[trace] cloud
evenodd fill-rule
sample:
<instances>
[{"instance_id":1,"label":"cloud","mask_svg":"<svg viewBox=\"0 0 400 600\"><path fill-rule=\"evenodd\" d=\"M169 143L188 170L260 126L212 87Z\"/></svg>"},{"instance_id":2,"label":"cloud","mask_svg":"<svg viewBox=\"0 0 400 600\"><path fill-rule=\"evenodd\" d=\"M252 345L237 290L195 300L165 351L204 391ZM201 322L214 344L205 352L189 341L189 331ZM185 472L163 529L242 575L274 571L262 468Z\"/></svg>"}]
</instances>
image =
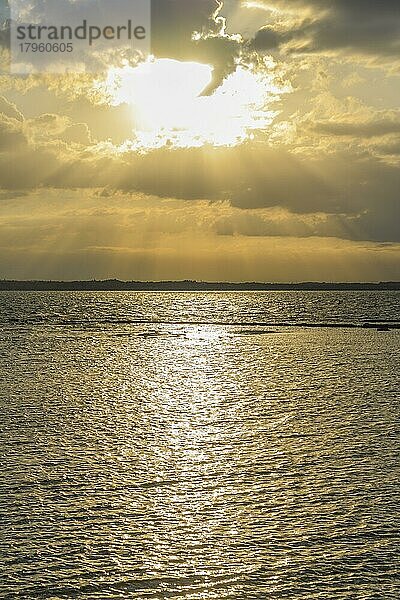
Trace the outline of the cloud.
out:
<instances>
[{"instance_id":1,"label":"cloud","mask_svg":"<svg viewBox=\"0 0 400 600\"><path fill-rule=\"evenodd\" d=\"M251 141L234 147L162 148L142 154L134 152L117 150L111 143L92 145L86 124L72 122L70 118L48 113L23 122L3 116L0 125L0 179L4 187L10 189L29 189L37 186L63 188L102 188L191 201L201 199L225 201L244 211L280 207L296 215L326 214L340 216L344 225L339 231L337 219L330 219L331 229L320 221L318 230L303 221L295 232L314 235L322 231L355 239L398 240L398 192L400 188L400 168L375 156L370 150L379 151L375 141L371 149L355 144L328 150L333 138L357 134L369 136L395 130L395 113L389 112L375 120L363 121L358 114L355 122L334 121L326 123L316 122L317 135L328 135L327 154L309 153L283 146L271 147L267 142ZM395 140L382 137L383 152L396 151ZM275 222L273 229L277 234L281 231Z\"/></svg>"},{"instance_id":2,"label":"cloud","mask_svg":"<svg viewBox=\"0 0 400 600\"><path fill-rule=\"evenodd\" d=\"M275 24L263 26L255 36L253 46L260 50L270 50L280 46L289 51L301 53L323 53L335 51L344 51L388 61L392 59L398 60L400 48L400 4L395 0L333 0L328 4L321 0L304 0L298 1L272 0L267 4L287 14L286 20L277 20Z\"/></svg>"},{"instance_id":3,"label":"cloud","mask_svg":"<svg viewBox=\"0 0 400 600\"><path fill-rule=\"evenodd\" d=\"M1 190L0 188L0 199L2 202L22 197L26 195L26 192L17 191L13 190Z\"/></svg>"},{"instance_id":4,"label":"cloud","mask_svg":"<svg viewBox=\"0 0 400 600\"><path fill-rule=\"evenodd\" d=\"M294 216L284 211L246 212L230 207L228 203L191 202L168 200L139 195L115 195L103 198L89 190L41 190L0 205L2 232L0 243L0 271L3 277L51 279L99 278L118 277L122 279L183 279L187 277L212 280L365 280L396 279L399 275L399 245L341 240L336 237L297 237L302 219L311 226L313 221L323 223L323 218ZM280 225L282 235L262 235L260 221L272 231L274 222ZM229 222L234 231L226 232Z\"/></svg>"},{"instance_id":5,"label":"cloud","mask_svg":"<svg viewBox=\"0 0 400 600\"><path fill-rule=\"evenodd\" d=\"M252 47L256 50L266 51L270 51L274 50L286 41L292 38L294 36L289 32L280 32L275 30L271 27L265 26L260 29L256 34L254 39L252 42Z\"/></svg>"},{"instance_id":6,"label":"cloud","mask_svg":"<svg viewBox=\"0 0 400 600\"><path fill-rule=\"evenodd\" d=\"M152 51L158 57L174 58L179 56L184 57L194 51L192 36L194 32L206 32L215 30L217 23L215 14L219 7L217 0L177 0L152 0L152 22L151 26L152 36Z\"/></svg>"},{"instance_id":7,"label":"cloud","mask_svg":"<svg viewBox=\"0 0 400 600\"><path fill-rule=\"evenodd\" d=\"M391 139L382 143L376 148L377 152L382 153L380 154L391 156L400 155L400 139L398 136L395 139Z\"/></svg>"},{"instance_id":8,"label":"cloud","mask_svg":"<svg viewBox=\"0 0 400 600\"><path fill-rule=\"evenodd\" d=\"M91 134L86 123L76 123L72 121L70 117L49 113L45 113L37 117L26 121L25 130L29 132L31 138L35 141L43 142L51 140L56 140L64 142L68 144L78 144L82 146L87 146L92 144Z\"/></svg>"},{"instance_id":9,"label":"cloud","mask_svg":"<svg viewBox=\"0 0 400 600\"><path fill-rule=\"evenodd\" d=\"M237 212L234 220L225 216L219 220L218 232L222 235L265 236L287 235L291 230L297 237L323 235L355 240L398 241L400 167L396 158L399 154L398 136L400 119L398 110L373 110L350 96L341 101L325 91L313 98L312 110L306 114L297 113L289 118L295 134L290 141L274 140L274 129L260 132L255 139L234 147L162 148L144 153L123 150L110 142L94 143L91 129L100 114L107 119L107 107L100 107L99 113L91 113L90 128L68 116L51 112L25 119L15 105L4 99L1 105L9 116L3 114L0 120L0 179L2 186L11 190L28 190L36 187L66 189L103 188L109 196L117 191L187 201L208 200L214 203L225 201ZM260 212L278 207L291 215L282 220L260 217ZM84 102L81 116L78 104L72 109L69 103L65 108L68 114L86 120L87 106ZM113 115L110 127L114 125Z\"/></svg>"},{"instance_id":10,"label":"cloud","mask_svg":"<svg viewBox=\"0 0 400 600\"><path fill-rule=\"evenodd\" d=\"M19 121L23 121L24 119L23 115L17 108L15 104L6 99L4 96L0 96L0 114L11 119L15 119Z\"/></svg>"},{"instance_id":11,"label":"cloud","mask_svg":"<svg viewBox=\"0 0 400 600\"><path fill-rule=\"evenodd\" d=\"M339 99L327 90L316 94L306 106L312 105L312 109L304 114L299 109L292 119L292 124L296 131L295 139L291 141L297 153L312 154L316 155L322 152L340 157L343 152L354 153L360 157L364 155L386 160L388 163L393 161L390 156L397 154L396 150L400 137L400 111L396 109L378 109L364 104L360 99L350 96Z\"/></svg>"},{"instance_id":12,"label":"cloud","mask_svg":"<svg viewBox=\"0 0 400 600\"><path fill-rule=\"evenodd\" d=\"M22 129L21 123L15 119L7 117L3 114L0 114L0 153L4 152L11 153L15 152L27 147L27 139Z\"/></svg>"},{"instance_id":13,"label":"cloud","mask_svg":"<svg viewBox=\"0 0 400 600\"><path fill-rule=\"evenodd\" d=\"M348 121L336 121L334 120L314 123L314 128L316 132L331 136L345 136L368 138L384 136L390 134L400 133L400 119L396 120L388 119L381 119L364 122Z\"/></svg>"},{"instance_id":14,"label":"cloud","mask_svg":"<svg viewBox=\"0 0 400 600\"><path fill-rule=\"evenodd\" d=\"M73 123L68 125L60 135L60 139L68 144L91 145L92 141L91 135L88 127L86 123Z\"/></svg>"},{"instance_id":15,"label":"cloud","mask_svg":"<svg viewBox=\"0 0 400 600\"><path fill-rule=\"evenodd\" d=\"M323 137L333 149L338 141L345 140L349 146L354 145L362 146L365 150L378 157L392 156L399 154L400 142L400 110L375 111L362 109L351 114L334 114L328 119L320 120L310 115L303 121L303 127L309 127L311 132Z\"/></svg>"},{"instance_id":16,"label":"cloud","mask_svg":"<svg viewBox=\"0 0 400 600\"><path fill-rule=\"evenodd\" d=\"M9 23L10 11L8 5L8 0L0 0L0 54L2 49L7 48L8 50L10 43L10 34ZM1 67L0 70L1 73Z\"/></svg>"},{"instance_id":17,"label":"cloud","mask_svg":"<svg viewBox=\"0 0 400 600\"><path fill-rule=\"evenodd\" d=\"M21 122L3 117L0 139L0 179L6 188L20 190L41 186L45 188L106 188L108 197L115 190L136 194L140 193L161 198L174 198L191 202L201 199L216 202L224 201L243 213L281 207L292 215L290 220L286 217L283 222L258 220L253 216L241 217L241 225L237 229L228 221L220 221L219 233L239 232L244 235L283 235L292 230L299 236L332 235L352 240L400 241L398 191L400 187L400 168L364 151L352 148L312 157L290 152L286 149L269 147L267 143L254 141L231 148L188 148L177 149L161 148L144 154L116 152L112 145L87 146L83 144L66 144L62 139L73 127L81 127L45 114L39 121L58 133L47 139L39 138L28 127L37 127L38 120L28 120L23 133ZM311 220L312 215L326 215Z\"/></svg>"},{"instance_id":18,"label":"cloud","mask_svg":"<svg viewBox=\"0 0 400 600\"><path fill-rule=\"evenodd\" d=\"M214 66L213 81L203 93L210 94L219 86L227 75L234 71L236 62L241 52L240 39L228 35L225 31L225 19L219 14L223 3L216 0L166 0L152 0L152 53L158 58L169 58L187 61L197 61Z\"/></svg>"},{"instance_id":19,"label":"cloud","mask_svg":"<svg viewBox=\"0 0 400 600\"><path fill-rule=\"evenodd\" d=\"M213 65L213 80L203 93L208 95L221 85L225 77L234 71L243 49L240 36L227 34L225 26L225 19L220 14L223 4L220 0L151 0L151 53L158 58L167 58L185 61L194 61ZM125 59L132 65L137 63L137 55L127 49L119 48L117 52L110 50L85 55L85 59L87 70L103 72L109 65L120 66ZM34 23L38 16L49 10L47 5L41 0L32 0L27 9L32 15L31 19ZM63 5L61 14L69 15L71 11L76 11L74 0L67 0ZM68 89L70 77L67 73L64 92L76 96L80 86L76 80L74 90ZM60 5L54 8L54 20L60 21ZM51 87L63 88L63 81L59 80L55 85L49 81ZM86 18L90 20L90 12ZM85 89L85 80L82 84ZM47 17L51 20L51 14Z\"/></svg>"}]
</instances>

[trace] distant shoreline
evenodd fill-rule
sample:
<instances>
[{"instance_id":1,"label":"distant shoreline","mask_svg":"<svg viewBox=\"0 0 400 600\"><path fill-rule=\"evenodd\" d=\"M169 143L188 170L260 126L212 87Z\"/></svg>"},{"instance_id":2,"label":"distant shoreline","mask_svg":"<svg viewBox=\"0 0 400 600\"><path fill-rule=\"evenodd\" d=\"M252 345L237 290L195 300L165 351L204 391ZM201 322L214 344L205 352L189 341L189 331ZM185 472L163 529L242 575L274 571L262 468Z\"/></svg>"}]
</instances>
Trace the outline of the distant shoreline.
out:
<instances>
[{"instance_id":1,"label":"distant shoreline","mask_svg":"<svg viewBox=\"0 0 400 600\"><path fill-rule=\"evenodd\" d=\"M111 280L69 281L45 281L35 280L29 281L7 280L0 280L0 291L139 291L170 291L174 292L185 291L288 291L400 291L400 282L342 282L337 283L327 282L272 283L252 282L223 282L181 281L122 281L113 279Z\"/></svg>"}]
</instances>

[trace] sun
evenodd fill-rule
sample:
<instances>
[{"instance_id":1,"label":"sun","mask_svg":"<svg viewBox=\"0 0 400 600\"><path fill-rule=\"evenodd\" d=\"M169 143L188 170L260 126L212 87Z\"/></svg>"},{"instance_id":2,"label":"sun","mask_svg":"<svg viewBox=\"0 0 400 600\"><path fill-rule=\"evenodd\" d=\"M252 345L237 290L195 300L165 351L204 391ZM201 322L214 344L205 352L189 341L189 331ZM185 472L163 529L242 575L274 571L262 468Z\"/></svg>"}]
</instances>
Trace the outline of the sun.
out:
<instances>
[{"instance_id":1,"label":"sun","mask_svg":"<svg viewBox=\"0 0 400 600\"><path fill-rule=\"evenodd\" d=\"M134 130L128 134L125 145L145 149L157 148L168 145L175 147L199 147L204 145L233 146L254 135L254 131L266 129L277 114L269 108L281 91L266 70L257 71L251 66L238 66L210 96L201 94L212 81L213 69L210 65L193 62L183 62L175 60L151 58L136 66L111 67L105 80L97 83L97 88L112 106L126 104L131 107L134 126Z\"/></svg>"},{"instance_id":2,"label":"sun","mask_svg":"<svg viewBox=\"0 0 400 600\"><path fill-rule=\"evenodd\" d=\"M167 59L144 62L135 67L126 66L120 69L112 69L108 72L107 87L111 92L113 104L129 103L132 107L137 127L142 130L170 129L187 127L193 117L193 103L207 85L212 81L212 68L208 65L191 62L184 63Z\"/></svg>"}]
</instances>

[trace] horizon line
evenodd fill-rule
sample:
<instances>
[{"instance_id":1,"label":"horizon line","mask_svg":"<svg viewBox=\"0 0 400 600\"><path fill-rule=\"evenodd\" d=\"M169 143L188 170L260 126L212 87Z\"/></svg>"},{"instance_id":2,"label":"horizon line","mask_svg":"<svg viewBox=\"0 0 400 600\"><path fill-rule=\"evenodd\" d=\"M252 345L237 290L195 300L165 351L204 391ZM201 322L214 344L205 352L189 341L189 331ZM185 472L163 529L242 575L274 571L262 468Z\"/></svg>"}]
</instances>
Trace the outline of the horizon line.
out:
<instances>
[{"instance_id":1,"label":"horizon line","mask_svg":"<svg viewBox=\"0 0 400 600\"><path fill-rule=\"evenodd\" d=\"M45 279L0 279L0 291L25 290L33 290L44 291L53 289L67 290L84 289L93 290L118 290L131 289L140 290L141 287L154 290L181 290L222 289L256 289L260 290L283 289L333 289L365 289L400 290L400 281L391 280L381 281L291 281L284 282L270 281L213 281L185 279L175 280L122 280L114 278L107 279L75 279L67 280Z\"/></svg>"}]
</instances>

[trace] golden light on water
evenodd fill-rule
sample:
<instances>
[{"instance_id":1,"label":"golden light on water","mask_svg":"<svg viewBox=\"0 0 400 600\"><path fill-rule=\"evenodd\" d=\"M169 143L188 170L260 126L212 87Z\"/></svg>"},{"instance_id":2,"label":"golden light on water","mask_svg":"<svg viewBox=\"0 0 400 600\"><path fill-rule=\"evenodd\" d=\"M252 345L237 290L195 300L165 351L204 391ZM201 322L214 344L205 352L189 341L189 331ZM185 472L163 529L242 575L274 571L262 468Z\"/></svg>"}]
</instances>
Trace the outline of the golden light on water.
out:
<instances>
[{"instance_id":1,"label":"golden light on water","mask_svg":"<svg viewBox=\"0 0 400 600\"><path fill-rule=\"evenodd\" d=\"M129 65L110 68L105 81L96 83L96 87L111 106L131 105L135 131L127 133L126 148L155 148L167 145L177 147L199 147L204 145L223 146L233 146L253 136L255 131L264 130L269 127L277 113L271 109L272 103L284 90L275 84L272 76L264 70L259 72L252 66L238 66L210 96L201 95L212 80L213 70L211 66L194 62L182 62L170 59L151 59L133 67Z\"/></svg>"}]
</instances>

